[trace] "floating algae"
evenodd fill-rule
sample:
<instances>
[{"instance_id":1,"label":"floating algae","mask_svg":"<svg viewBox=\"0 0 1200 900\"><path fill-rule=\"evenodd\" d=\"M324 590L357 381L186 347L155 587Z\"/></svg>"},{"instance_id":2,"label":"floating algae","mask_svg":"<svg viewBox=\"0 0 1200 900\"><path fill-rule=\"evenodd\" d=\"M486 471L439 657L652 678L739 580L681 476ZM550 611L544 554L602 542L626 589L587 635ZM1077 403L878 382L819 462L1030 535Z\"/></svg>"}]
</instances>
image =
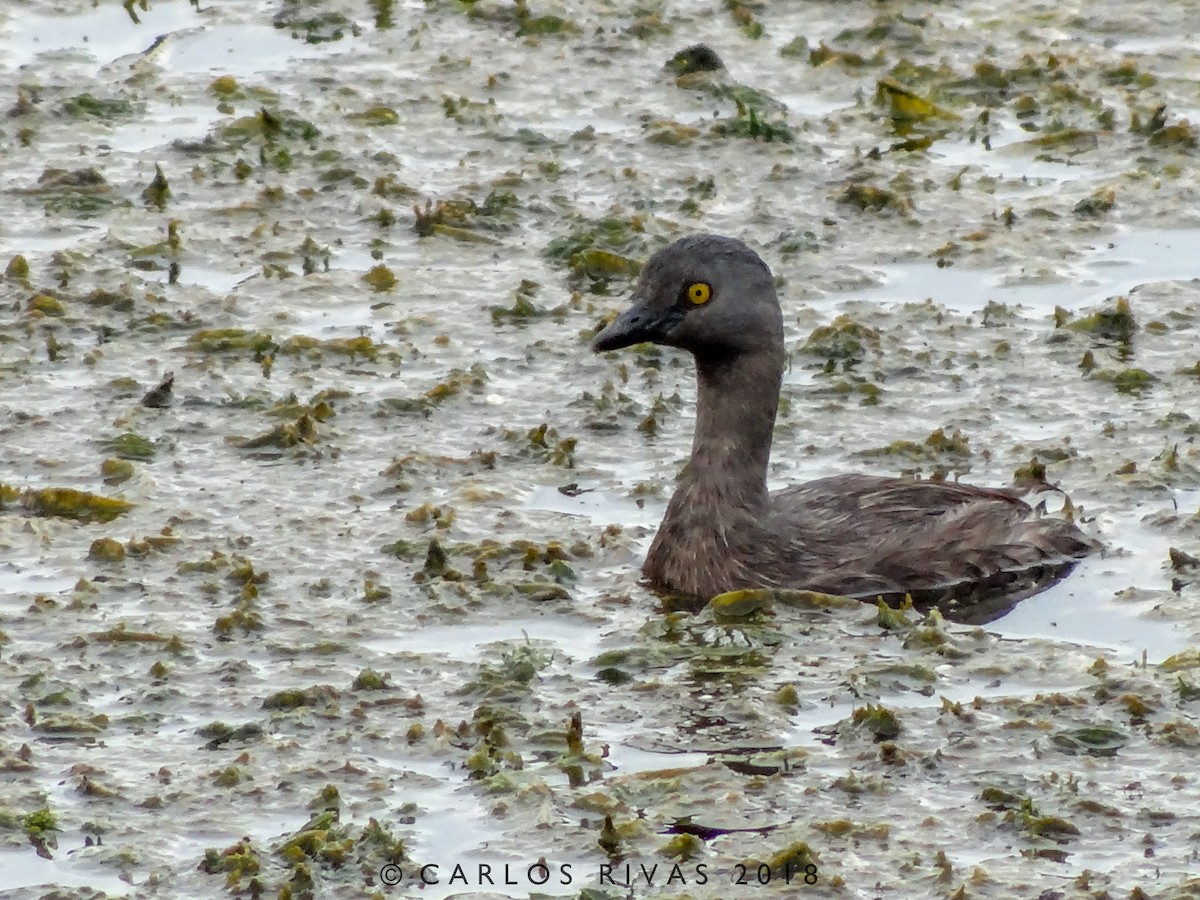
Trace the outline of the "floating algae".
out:
<instances>
[{"instance_id":1,"label":"floating algae","mask_svg":"<svg viewBox=\"0 0 1200 900\"><path fill-rule=\"evenodd\" d=\"M18 507L28 513L39 516L68 518L86 522L96 521L106 522L123 515L134 507L132 503L116 498L110 498L70 488L50 488L19 490L13 486L0 483L0 513Z\"/></svg>"}]
</instances>

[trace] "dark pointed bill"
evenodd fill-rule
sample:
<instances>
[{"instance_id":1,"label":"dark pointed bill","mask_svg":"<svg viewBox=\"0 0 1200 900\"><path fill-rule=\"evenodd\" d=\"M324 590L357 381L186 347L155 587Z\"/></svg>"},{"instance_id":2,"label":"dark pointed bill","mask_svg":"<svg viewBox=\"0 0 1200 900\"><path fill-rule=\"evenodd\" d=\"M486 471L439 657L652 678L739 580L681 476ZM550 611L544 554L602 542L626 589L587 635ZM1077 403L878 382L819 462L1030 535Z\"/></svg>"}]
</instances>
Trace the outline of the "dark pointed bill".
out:
<instances>
[{"instance_id":1,"label":"dark pointed bill","mask_svg":"<svg viewBox=\"0 0 1200 900\"><path fill-rule=\"evenodd\" d=\"M643 342L662 341L681 318L681 312L673 307L662 307L649 304L642 298L635 296L632 305L595 336L592 342L593 352L604 352L619 349Z\"/></svg>"}]
</instances>

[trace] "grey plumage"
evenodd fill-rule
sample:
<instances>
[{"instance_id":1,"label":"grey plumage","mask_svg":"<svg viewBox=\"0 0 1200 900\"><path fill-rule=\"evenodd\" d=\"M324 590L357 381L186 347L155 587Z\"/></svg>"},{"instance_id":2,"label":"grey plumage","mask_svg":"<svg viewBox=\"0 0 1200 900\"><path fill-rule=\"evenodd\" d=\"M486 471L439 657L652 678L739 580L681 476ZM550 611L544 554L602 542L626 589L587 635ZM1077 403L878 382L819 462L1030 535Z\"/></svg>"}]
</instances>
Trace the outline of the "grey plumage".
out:
<instances>
[{"instance_id":1,"label":"grey plumage","mask_svg":"<svg viewBox=\"0 0 1200 900\"><path fill-rule=\"evenodd\" d=\"M825 478L768 494L765 479L785 358L781 312L768 266L743 242L709 234L683 238L652 256L638 281L632 306L594 338L597 353L648 340L691 351L697 367L697 418L692 452L645 562L643 573L652 585L703 600L722 591L751 587L806 589L870 599L911 594L920 602L957 602L959 611L981 603L977 611L956 617L981 621L1003 612L1017 599L1050 585L1097 545L1068 521L1034 516L1030 506L1008 490L852 474Z\"/></svg>"}]
</instances>

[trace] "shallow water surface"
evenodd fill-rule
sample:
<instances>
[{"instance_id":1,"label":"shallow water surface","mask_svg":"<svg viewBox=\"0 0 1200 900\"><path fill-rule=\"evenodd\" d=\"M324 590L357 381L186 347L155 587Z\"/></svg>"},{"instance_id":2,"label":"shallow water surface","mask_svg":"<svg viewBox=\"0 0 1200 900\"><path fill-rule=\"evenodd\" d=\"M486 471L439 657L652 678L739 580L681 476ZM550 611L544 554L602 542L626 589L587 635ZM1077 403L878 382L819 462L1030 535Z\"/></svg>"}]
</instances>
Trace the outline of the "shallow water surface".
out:
<instances>
[{"instance_id":1,"label":"shallow water surface","mask_svg":"<svg viewBox=\"0 0 1200 900\"><path fill-rule=\"evenodd\" d=\"M0 868L4 873L4 885L6 890L16 890L44 885L55 885L61 888L85 887L119 896L126 894L131 888L116 875L106 872L98 865L81 863L78 859L55 860L41 858L26 850L0 850Z\"/></svg>"},{"instance_id":2,"label":"shallow water surface","mask_svg":"<svg viewBox=\"0 0 1200 900\"><path fill-rule=\"evenodd\" d=\"M1200 821L1196 712L1200 537L1196 157L1194 4L1146 6L937 4L642 4L236 0L123 4L35 1L0 9L0 165L10 212L0 223L0 836L0 892L7 897L137 897L526 895L536 886L485 883L478 865L573 864L577 880L540 888L561 895L730 897L737 865L816 865L821 892L848 897L1037 897L1051 883L1070 900L1153 885L1156 897L1186 897ZM692 441L694 373L682 354L644 347L596 358L587 341L626 300L639 261L678 235L703 230L738 235L760 250L778 278L789 358L769 477L772 488L847 470L1005 485L1036 456L1083 526L1106 546L1066 579L982 629L917 616L886 630L869 604L771 608L738 620L671 612L639 583L639 567ZM708 865L710 882L599 884L601 865ZM712 44L727 68L675 77L663 64L697 40ZM411 876L426 862L475 874L421 889ZM170 372L175 386L165 407L140 402ZM795 896L778 878L753 896ZM384 866L400 865L408 880L385 886ZM107 517L96 496L132 504Z\"/></svg>"},{"instance_id":3,"label":"shallow water surface","mask_svg":"<svg viewBox=\"0 0 1200 900\"><path fill-rule=\"evenodd\" d=\"M1047 315L1057 306L1073 311L1097 306L1112 297L1128 294L1147 282L1200 280L1200 261L1193 250L1200 244L1200 229L1132 229L1112 234L1090 246L1085 246L1080 256L1065 264L1053 279L1025 281L1021 273L992 273L958 266L943 268L922 262L878 267L883 284L876 289L855 292L854 299L879 303L929 300L948 309L965 312L979 312L989 303L999 303L1027 310L1027 315Z\"/></svg>"}]
</instances>

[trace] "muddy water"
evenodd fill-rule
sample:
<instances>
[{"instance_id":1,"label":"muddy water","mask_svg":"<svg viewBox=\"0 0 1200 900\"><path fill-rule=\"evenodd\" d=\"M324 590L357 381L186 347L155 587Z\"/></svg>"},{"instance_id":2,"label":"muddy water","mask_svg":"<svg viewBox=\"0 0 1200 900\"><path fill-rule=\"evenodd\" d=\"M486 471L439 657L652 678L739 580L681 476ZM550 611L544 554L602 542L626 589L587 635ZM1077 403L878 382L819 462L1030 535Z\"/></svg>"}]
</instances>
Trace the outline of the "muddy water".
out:
<instances>
[{"instance_id":1,"label":"muddy water","mask_svg":"<svg viewBox=\"0 0 1200 900\"><path fill-rule=\"evenodd\" d=\"M0 10L0 151L6 212L0 224L0 684L0 891L6 896L209 896L526 895L528 865L543 856L556 874L543 893L628 895L600 867L634 878L636 896L794 895L783 874L816 866L815 896L983 896L1188 895L1200 797L1194 773L1197 576L1169 552L1200 555L1196 262L1196 5L992 5L345 3L229 3L28 3ZM850 469L1004 483L1037 455L1106 552L983 630L930 621L883 631L868 606L775 610L741 622L665 613L636 572L690 443L693 379L687 361L665 351L593 358L586 339L629 290L628 262L696 229L739 235L760 249L779 278L791 355L770 478L774 486ZM134 504L118 518L81 521L47 505L45 488L69 488ZM699 40L719 52L727 71L674 78L663 63ZM842 317L871 338L832 362L812 333ZM175 379L168 407L139 402L170 371ZM420 865L439 865L440 884L417 886ZM483 864L518 873L513 884L481 876ZM729 884L766 863L768 884ZM937 428L960 439L948 450L926 441Z\"/></svg>"}]
</instances>

